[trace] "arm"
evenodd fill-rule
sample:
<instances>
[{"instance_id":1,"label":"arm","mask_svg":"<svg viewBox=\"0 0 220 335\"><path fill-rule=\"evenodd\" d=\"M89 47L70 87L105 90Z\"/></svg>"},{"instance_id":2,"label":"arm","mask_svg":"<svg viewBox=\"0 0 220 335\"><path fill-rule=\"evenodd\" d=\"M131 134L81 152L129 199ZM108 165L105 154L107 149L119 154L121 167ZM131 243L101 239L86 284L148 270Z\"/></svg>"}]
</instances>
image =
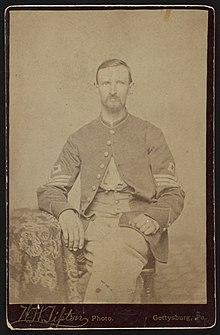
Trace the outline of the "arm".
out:
<instances>
[{"instance_id":1,"label":"arm","mask_svg":"<svg viewBox=\"0 0 220 335\"><path fill-rule=\"evenodd\" d=\"M180 214L183 208L184 204L184 200L185 194L176 176L175 171L175 163L172 155L164 138L163 134L160 129L153 127L148 133L146 140L148 144L148 153L149 155L152 173L155 181L156 187L156 196L157 202L151 204L151 205L144 214L148 216L158 222L160 229L165 230L175 221Z\"/></svg>"},{"instance_id":2,"label":"arm","mask_svg":"<svg viewBox=\"0 0 220 335\"><path fill-rule=\"evenodd\" d=\"M39 208L48 212L55 216L59 221L62 231L65 244L70 249L75 251L79 248L82 249L84 242L84 232L82 224L75 209L68 201L67 197L80 171L80 159L77 146L74 143L71 136L70 136L56 162L53 168L48 182L42 186L38 188L37 192Z\"/></svg>"},{"instance_id":3,"label":"arm","mask_svg":"<svg viewBox=\"0 0 220 335\"><path fill-rule=\"evenodd\" d=\"M52 169L49 180L42 186L38 187L37 194L39 208L48 212L58 218L62 212L69 209L77 212L69 202L67 196L73 185L80 171L80 159L77 146L74 143L71 136L70 136Z\"/></svg>"}]
</instances>

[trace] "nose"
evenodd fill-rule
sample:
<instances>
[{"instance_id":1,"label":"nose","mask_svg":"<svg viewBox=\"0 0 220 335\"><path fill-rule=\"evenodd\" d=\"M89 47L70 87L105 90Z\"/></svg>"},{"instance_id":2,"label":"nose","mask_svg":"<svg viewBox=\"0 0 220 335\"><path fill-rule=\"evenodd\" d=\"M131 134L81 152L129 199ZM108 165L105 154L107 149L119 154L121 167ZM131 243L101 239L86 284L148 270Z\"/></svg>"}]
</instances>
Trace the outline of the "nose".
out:
<instances>
[{"instance_id":1,"label":"nose","mask_svg":"<svg viewBox=\"0 0 220 335\"><path fill-rule=\"evenodd\" d=\"M115 83L111 83L110 89L110 93L111 95L115 95L116 93L116 84Z\"/></svg>"}]
</instances>

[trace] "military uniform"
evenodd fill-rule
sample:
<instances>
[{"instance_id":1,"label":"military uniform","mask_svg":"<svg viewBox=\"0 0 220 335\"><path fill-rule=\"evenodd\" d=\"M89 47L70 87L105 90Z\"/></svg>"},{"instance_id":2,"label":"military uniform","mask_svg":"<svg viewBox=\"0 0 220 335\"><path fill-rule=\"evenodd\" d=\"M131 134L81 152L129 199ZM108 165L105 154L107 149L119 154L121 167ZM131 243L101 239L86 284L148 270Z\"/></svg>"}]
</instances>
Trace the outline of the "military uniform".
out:
<instances>
[{"instance_id":1,"label":"military uniform","mask_svg":"<svg viewBox=\"0 0 220 335\"><path fill-rule=\"evenodd\" d=\"M163 237L157 251L158 260L167 262L167 229L179 215L183 209L184 197L184 192L175 174L175 165L173 157L168 147L161 130L150 123L128 113L125 118L111 126L100 117L84 126L70 136L53 168L49 181L38 189L38 197L39 207L57 217L65 210L75 208L67 201L67 195L81 171L81 187L80 216L84 223L85 229L88 225L88 221L93 217L87 212L96 195L112 156L121 178L131 189L132 198L128 201L132 212L140 211L151 217L160 224L160 233Z\"/></svg>"},{"instance_id":2,"label":"military uniform","mask_svg":"<svg viewBox=\"0 0 220 335\"><path fill-rule=\"evenodd\" d=\"M100 203L102 207L106 192L112 193L107 199L113 199L113 194L119 193L119 199L121 194L127 194L126 206L111 206L110 213L118 219L117 227L128 227L131 219L141 213L145 214L155 220L159 225L159 229L156 234L147 236L141 233L150 246L152 252L157 260L161 262L167 262L168 248L168 236L167 229L176 219L180 214L183 208L184 198L184 192L175 173L175 162L160 129L146 121L127 113L123 119L111 125L103 119L101 115L96 119L78 130L69 137L52 170L51 175L47 183L38 189L38 197L39 207L57 217L64 211L70 209L76 211L73 205L68 202L67 196L80 172L81 186L81 194L79 215L87 232L88 224L91 231L94 226L92 222L100 222ZM117 181L115 186L108 189L112 179L108 176L109 168ZM103 212L109 213L108 203L104 201L106 206ZM144 256L139 254L136 258ZM140 264L144 265L143 259ZM99 225L101 230L103 225Z\"/></svg>"}]
</instances>

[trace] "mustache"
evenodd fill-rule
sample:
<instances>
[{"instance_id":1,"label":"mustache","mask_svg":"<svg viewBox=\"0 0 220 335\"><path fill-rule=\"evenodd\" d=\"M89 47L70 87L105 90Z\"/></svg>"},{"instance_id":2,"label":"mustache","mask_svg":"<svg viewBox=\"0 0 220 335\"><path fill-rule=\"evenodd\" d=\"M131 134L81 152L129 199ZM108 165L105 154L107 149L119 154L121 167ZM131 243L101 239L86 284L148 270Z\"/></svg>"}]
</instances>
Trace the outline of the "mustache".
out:
<instances>
[{"instance_id":1,"label":"mustache","mask_svg":"<svg viewBox=\"0 0 220 335\"><path fill-rule=\"evenodd\" d=\"M110 98L114 98L121 99L115 94L111 94L107 97Z\"/></svg>"}]
</instances>

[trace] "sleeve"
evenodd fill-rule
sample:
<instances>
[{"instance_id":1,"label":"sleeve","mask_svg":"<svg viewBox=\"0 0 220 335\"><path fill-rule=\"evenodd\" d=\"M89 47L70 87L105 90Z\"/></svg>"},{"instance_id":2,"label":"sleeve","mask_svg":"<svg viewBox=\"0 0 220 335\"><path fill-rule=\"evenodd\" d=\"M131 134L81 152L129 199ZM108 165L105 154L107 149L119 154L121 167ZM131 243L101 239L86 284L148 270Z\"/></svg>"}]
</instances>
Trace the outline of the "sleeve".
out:
<instances>
[{"instance_id":1,"label":"sleeve","mask_svg":"<svg viewBox=\"0 0 220 335\"><path fill-rule=\"evenodd\" d=\"M44 185L39 187L37 191L38 204L39 208L48 212L58 218L63 211L70 209L76 212L78 211L68 202L68 194L72 187L79 174L81 164L77 145L74 142L71 136L68 139L52 169L50 176L48 180Z\"/></svg>"},{"instance_id":2,"label":"sleeve","mask_svg":"<svg viewBox=\"0 0 220 335\"><path fill-rule=\"evenodd\" d=\"M164 231L177 219L184 207L184 202L185 194L180 183L176 175L175 163L172 155L167 144L163 134L161 130L155 127L148 136L147 140L148 144L148 153L150 160L151 169L156 187L156 202L152 203L145 213L147 215L157 221L161 229Z\"/></svg>"}]
</instances>

